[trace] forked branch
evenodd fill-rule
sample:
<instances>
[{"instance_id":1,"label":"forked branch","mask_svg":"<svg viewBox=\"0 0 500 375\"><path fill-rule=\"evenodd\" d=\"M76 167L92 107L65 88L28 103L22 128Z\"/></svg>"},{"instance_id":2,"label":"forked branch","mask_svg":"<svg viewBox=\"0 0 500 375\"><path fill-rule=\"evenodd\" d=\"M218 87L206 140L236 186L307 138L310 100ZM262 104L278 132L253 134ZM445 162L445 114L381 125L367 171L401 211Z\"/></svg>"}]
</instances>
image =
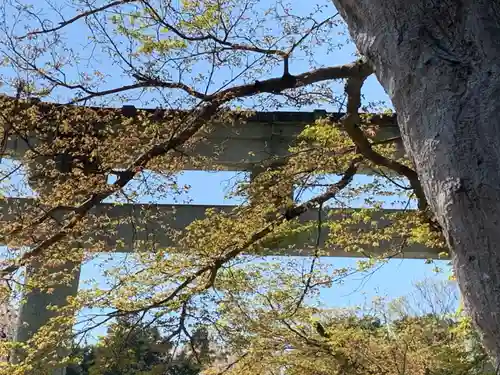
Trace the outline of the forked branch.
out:
<instances>
[{"instance_id":1,"label":"forked branch","mask_svg":"<svg viewBox=\"0 0 500 375\"><path fill-rule=\"evenodd\" d=\"M425 196L416 171L396 161L386 157L372 149L372 144L368 139L359 126L361 122L360 116L358 111L361 105L361 89L366 78L373 73L370 63L366 59L359 62L365 67L359 71L363 74L347 78L345 89L347 97L347 109L346 114L341 121L344 129L357 147L357 151L367 159L377 165L385 167L407 178L414 193L418 200L418 206L420 210L425 211L428 206Z\"/></svg>"}]
</instances>

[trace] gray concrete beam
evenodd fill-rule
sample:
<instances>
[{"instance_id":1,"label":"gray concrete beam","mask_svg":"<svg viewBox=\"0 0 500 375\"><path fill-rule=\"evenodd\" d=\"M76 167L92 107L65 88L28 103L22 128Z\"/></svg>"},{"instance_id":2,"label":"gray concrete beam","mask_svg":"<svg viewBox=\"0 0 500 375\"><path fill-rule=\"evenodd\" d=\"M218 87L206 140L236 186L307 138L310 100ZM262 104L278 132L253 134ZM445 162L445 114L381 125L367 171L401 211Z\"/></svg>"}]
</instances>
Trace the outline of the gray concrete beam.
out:
<instances>
[{"instance_id":1,"label":"gray concrete beam","mask_svg":"<svg viewBox=\"0 0 500 375\"><path fill-rule=\"evenodd\" d=\"M235 113L232 115L233 120L226 123L219 123L211 124L211 131L198 134L203 138L193 149L181 150L188 154L202 157L213 158L217 166L209 165L203 165L203 169L217 169L221 167L226 170L250 170L256 165L275 157L282 157L289 154L288 149L307 125L311 124L318 118L327 116L337 121L344 115L340 113L326 113L326 111L315 111L313 112L256 112L251 116L242 121L242 116ZM399 137L396 115L375 114L365 123L378 126L379 130L373 140L378 140ZM35 138L24 139L11 135L7 143L7 153L14 158L20 158L38 142ZM120 109L114 108L92 108L103 113L113 112L128 117L133 117L140 111L153 113L160 119L171 114L153 109L137 109L131 106L126 106ZM53 104L33 102L43 111L45 107L50 108ZM398 143L397 158L404 155L402 143ZM196 170L200 169L200 165L188 165L186 169ZM55 108L63 108L65 105L56 105Z\"/></svg>"},{"instance_id":2,"label":"gray concrete beam","mask_svg":"<svg viewBox=\"0 0 500 375\"><path fill-rule=\"evenodd\" d=\"M90 235L85 236L79 240L85 248L90 248L98 242L105 245L107 252L149 251L153 246L166 247L177 245L172 239L172 230L181 231L194 220L203 219L208 208L229 212L235 207L231 206L126 204L122 205L106 204L98 204L89 214L89 225L93 225L89 230ZM304 233L292 239L286 239L280 242L268 244L267 249L263 250L266 255L306 256L312 254L317 237L316 228L309 233ZM0 228L5 223L16 221L25 216L27 212L36 212L34 200L9 198L0 204ZM410 245L403 248L400 257L418 259L437 258L440 250L432 249L419 245ZM367 253L378 254L401 247L401 239L394 238L390 241L381 242L380 246L366 249ZM324 252L324 256L337 257L363 257L362 253L349 253L338 247L327 247ZM351 214L353 210L330 209L321 216L330 220L340 219ZM301 216L301 222L316 221L319 213L312 210ZM378 211L373 213L373 219L383 226L391 224L386 220L381 219L382 212ZM368 225L359 225L350 229L361 232L369 230ZM68 209L62 209L54 217L60 221ZM327 235L326 231L321 235L323 244ZM384 212L394 212L394 210L388 210ZM101 223L97 228L96 223Z\"/></svg>"},{"instance_id":3,"label":"gray concrete beam","mask_svg":"<svg viewBox=\"0 0 500 375\"><path fill-rule=\"evenodd\" d=\"M205 157L214 161L209 165L204 164L202 168L197 164L187 165L185 170L220 169L231 171L237 171L250 170L255 166L273 159L289 155L289 148L296 139L297 135L304 129L305 124L297 123L279 124L247 123L245 127L241 126L236 127L222 126L212 133L207 134L193 149L183 150L184 154L199 157ZM12 137L8 141L7 149L12 158L21 158L29 148L25 140ZM400 134L397 129L385 129L386 135L378 137L382 139L396 137ZM398 153L395 157L400 157L405 154L400 145Z\"/></svg>"}]
</instances>

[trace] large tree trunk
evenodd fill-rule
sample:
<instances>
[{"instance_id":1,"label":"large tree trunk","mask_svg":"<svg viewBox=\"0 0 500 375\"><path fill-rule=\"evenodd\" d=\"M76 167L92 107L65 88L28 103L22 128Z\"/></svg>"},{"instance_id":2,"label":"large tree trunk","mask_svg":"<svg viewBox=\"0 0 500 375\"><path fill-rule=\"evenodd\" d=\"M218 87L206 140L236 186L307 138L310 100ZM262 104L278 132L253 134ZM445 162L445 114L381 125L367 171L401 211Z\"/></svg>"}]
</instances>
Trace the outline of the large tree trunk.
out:
<instances>
[{"instance_id":1,"label":"large tree trunk","mask_svg":"<svg viewBox=\"0 0 500 375\"><path fill-rule=\"evenodd\" d=\"M351 34L359 50L373 63L377 77L391 98L398 115L399 124L406 149L414 162L430 206L438 218L453 254L455 270L466 307L483 336L483 342L500 364L500 0L332 0L347 23Z\"/></svg>"}]
</instances>

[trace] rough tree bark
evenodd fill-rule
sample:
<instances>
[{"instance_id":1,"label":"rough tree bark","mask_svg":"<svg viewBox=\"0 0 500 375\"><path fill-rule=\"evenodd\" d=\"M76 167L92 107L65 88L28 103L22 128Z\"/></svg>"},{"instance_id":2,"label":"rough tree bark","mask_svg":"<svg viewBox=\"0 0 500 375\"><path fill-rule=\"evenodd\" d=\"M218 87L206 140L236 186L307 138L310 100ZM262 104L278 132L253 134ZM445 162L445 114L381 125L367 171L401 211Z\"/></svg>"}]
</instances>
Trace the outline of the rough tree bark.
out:
<instances>
[{"instance_id":1,"label":"rough tree bark","mask_svg":"<svg viewBox=\"0 0 500 375\"><path fill-rule=\"evenodd\" d=\"M399 125L406 149L413 160L430 206L437 217L453 255L455 270L466 307L483 337L483 343L500 364L500 0L332 0L343 17L359 50L373 65L377 77L391 98L398 115Z\"/></svg>"}]
</instances>

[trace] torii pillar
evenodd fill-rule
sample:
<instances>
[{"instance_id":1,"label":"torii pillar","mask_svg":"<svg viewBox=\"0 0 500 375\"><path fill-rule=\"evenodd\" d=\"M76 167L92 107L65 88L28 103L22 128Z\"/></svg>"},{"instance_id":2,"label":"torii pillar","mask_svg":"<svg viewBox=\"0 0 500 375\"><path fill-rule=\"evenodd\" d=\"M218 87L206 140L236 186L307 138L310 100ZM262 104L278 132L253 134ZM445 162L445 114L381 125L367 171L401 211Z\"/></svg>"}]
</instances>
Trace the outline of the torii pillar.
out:
<instances>
[{"instance_id":1,"label":"torii pillar","mask_svg":"<svg viewBox=\"0 0 500 375\"><path fill-rule=\"evenodd\" d=\"M80 276L81 262L77 262L73 260L68 260L63 264L52 268L49 273L72 272L70 283L55 280L51 285L46 286L52 289L50 294L37 288L27 288L21 305L18 313L17 326L15 337L15 342L27 343L41 327L58 313L47 308L50 306L57 306L61 307L67 305L67 298L77 294ZM46 158L37 158L28 164L28 182L31 188L39 194L42 199L48 197L53 190L54 181L46 177L41 171L50 159ZM25 276L25 283L28 287L31 279L36 278L44 267L44 259L35 259L26 267ZM58 368L53 370L52 375L66 375L66 368ZM12 356L14 363L19 362L21 358L18 353ZM61 341L60 353L61 357L67 354L62 346ZM68 332L62 332L60 336L63 338L67 337ZM75 244L75 249L78 245L79 244Z\"/></svg>"}]
</instances>

